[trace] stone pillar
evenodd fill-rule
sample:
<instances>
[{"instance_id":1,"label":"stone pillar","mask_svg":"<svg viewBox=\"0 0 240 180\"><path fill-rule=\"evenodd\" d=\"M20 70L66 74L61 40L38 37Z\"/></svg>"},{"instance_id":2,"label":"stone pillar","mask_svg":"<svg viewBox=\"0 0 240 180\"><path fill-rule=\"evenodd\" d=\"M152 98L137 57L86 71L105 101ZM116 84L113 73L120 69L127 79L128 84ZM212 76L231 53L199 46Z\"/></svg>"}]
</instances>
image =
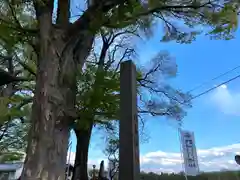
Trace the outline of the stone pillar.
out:
<instances>
[{"instance_id":1,"label":"stone pillar","mask_svg":"<svg viewBox=\"0 0 240 180\"><path fill-rule=\"evenodd\" d=\"M139 142L138 127L137 104L137 91L136 72L136 68L132 61L126 61L121 63L120 72L120 125L119 136L120 140L119 155L119 180L139 180L140 171L139 158Z\"/></svg>"},{"instance_id":2,"label":"stone pillar","mask_svg":"<svg viewBox=\"0 0 240 180\"><path fill-rule=\"evenodd\" d=\"M99 172L98 179L100 179L100 180L104 178L104 170L105 172L104 167L104 161L102 160L100 164Z\"/></svg>"}]
</instances>

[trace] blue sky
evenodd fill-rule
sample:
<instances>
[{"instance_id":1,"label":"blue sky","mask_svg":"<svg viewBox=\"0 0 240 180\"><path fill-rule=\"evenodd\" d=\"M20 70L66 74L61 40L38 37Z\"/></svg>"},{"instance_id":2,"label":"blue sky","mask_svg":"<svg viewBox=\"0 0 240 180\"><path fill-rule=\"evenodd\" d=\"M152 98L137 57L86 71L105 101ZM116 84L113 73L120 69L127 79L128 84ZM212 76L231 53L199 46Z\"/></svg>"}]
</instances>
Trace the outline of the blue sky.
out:
<instances>
[{"instance_id":1,"label":"blue sky","mask_svg":"<svg viewBox=\"0 0 240 180\"><path fill-rule=\"evenodd\" d=\"M188 45L172 43L160 43L159 40L161 37L159 31L157 31L155 36L150 40L144 44L139 44L139 52L141 52L139 56L143 59L148 59L149 54L153 54L161 50L165 50L169 51L171 55L175 57L178 65L178 74L173 83L175 87L187 91L213 78L218 75L223 73L239 65L240 63L238 59L239 55L239 51L237 49L239 41L239 33L237 33L236 38L230 41L210 40L209 37L202 35L194 42ZM220 146L237 142L237 129L236 127L240 125L239 116L228 114L224 114L210 99L216 91L214 91L198 98L193 101L193 107L188 110L188 114L184 119L184 129L194 130L198 147L203 148L208 148L214 146ZM165 121L159 122L160 119L155 119L151 122L149 122L149 127L151 130L152 137L150 142L142 147L142 152L149 151L152 143L152 148L160 148L167 151L171 150L174 151L180 149L171 143L176 135L173 128L169 127ZM240 68L232 73L221 78L217 81L212 82L203 87L191 92L194 96L226 80L239 74ZM239 78L228 85L228 89L232 94L239 92ZM163 134L168 134L168 139L163 143L157 141L159 136L160 128ZM228 135L222 132L229 131Z\"/></svg>"},{"instance_id":2,"label":"blue sky","mask_svg":"<svg viewBox=\"0 0 240 180\"><path fill-rule=\"evenodd\" d=\"M192 101L193 108L187 110L187 115L184 119L184 124L183 128L189 130L194 131L196 140L196 145L199 150L200 166L204 170L210 170L226 168L237 168L232 160L235 153L240 153L240 141L239 137L240 117L240 78L232 82ZM218 40L212 40L207 36L202 35L198 36L197 40L188 45L178 44L174 42L168 43L161 43L161 27L156 27L154 31L154 36L147 40L141 41L137 41L137 48L141 62L147 61L158 52L162 50L167 50L176 60L178 67L178 72L176 78L170 80L172 85L176 88L187 91L239 65L240 52L238 49L240 35L240 31L236 33L236 38L230 41ZM173 122L163 117L159 118L147 118L146 131L150 138L148 142L140 145L141 160L142 164L142 169L148 171L166 171L179 170L180 166L179 161L179 143L176 129ZM89 164L98 162L105 157L102 152L103 136L99 131L94 131L90 148ZM218 80L213 81L202 87L192 92L194 96L210 88L235 76L240 73L240 68ZM75 152L76 139L72 136L73 145L72 152Z\"/></svg>"}]
</instances>

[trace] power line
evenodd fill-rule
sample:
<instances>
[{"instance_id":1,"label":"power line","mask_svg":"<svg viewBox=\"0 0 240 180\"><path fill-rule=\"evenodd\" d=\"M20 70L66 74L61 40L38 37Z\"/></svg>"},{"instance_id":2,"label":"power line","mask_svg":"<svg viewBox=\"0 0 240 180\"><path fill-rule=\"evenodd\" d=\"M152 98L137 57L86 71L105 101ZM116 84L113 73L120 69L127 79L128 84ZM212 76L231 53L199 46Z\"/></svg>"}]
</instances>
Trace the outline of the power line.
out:
<instances>
[{"instance_id":1,"label":"power line","mask_svg":"<svg viewBox=\"0 0 240 180\"><path fill-rule=\"evenodd\" d=\"M239 66L237 66L228 71L221 74L215 77L210 80L203 83L188 91L187 93L189 93L193 91L202 87L210 82L220 78L220 77L224 76L237 69L240 68L240 64Z\"/></svg>"},{"instance_id":2,"label":"power line","mask_svg":"<svg viewBox=\"0 0 240 180\"><path fill-rule=\"evenodd\" d=\"M230 83L232 81L237 80L235 79L240 78L240 74L230 79L219 84L218 85L211 88L199 94L194 96L188 100L183 102L183 104L190 102L190 101L195 99L210 92L211 91L223 85ZM169 124L167 124L173 127L174 129L175 127ZM181 123L180 126L182 125Z\"/></svg>"},{"instance_id":3,"label":"power line","mask_svg":"<svg viewBox=\"0 0 240 180\"><path fill-rule=\"evenodd\" d=\"M192 97L192 98L187 101L187 102L197 98L205 94L206 94L211 91L225 84L227 84L232 81L238 79L236 78L240 78L240 75L238 75L226 81L221 83L216 86L209 89L197 95Z\"/></svg>"}]
</instances>

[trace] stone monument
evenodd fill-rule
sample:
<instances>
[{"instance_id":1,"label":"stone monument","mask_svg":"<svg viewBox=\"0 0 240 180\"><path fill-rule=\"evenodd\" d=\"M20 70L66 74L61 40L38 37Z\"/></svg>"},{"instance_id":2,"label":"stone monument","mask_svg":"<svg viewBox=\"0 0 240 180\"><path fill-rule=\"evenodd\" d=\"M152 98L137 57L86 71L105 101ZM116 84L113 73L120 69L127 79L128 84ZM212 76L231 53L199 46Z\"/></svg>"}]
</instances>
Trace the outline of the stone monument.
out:
<instances>
[{"instance_id":1,"label":"stone monument","mask_svg":"<svg viewBox=\"0 0 240 180\"><path fill-rule=\"evenodd\" d=\"M137 104L137 90L136 71L136 67L133 62L129 60L121 63L120 72L120 125L119 136L120 140L119 155L119 180L139 180L140 171L139 158L139 140L138 127Z\"/></svg>"},{"instance_id":2,"label":"stone monument","mask_svg":"<svg viewBox=\"0 0 240 180\"><path fill-rule=\"evenodd\" d=\"M98 176L98 180L102 180L103 179L105 174L104 173L105 169L104 168L104 161L102 160L100 164L99 172Z\"/></svg>"}]
</instances>

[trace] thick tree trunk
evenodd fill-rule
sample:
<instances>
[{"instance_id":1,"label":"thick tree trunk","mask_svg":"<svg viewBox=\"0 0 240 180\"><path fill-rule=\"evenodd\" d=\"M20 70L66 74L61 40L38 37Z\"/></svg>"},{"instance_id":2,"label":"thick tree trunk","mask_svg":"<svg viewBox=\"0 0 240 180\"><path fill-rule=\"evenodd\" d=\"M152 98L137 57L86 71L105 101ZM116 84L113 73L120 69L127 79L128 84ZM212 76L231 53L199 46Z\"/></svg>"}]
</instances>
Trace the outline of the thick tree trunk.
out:
<instances>
[{"instance_id":1,"label":"thick tree trunk","mask_svg":"<svg viewBox=\"0 0 240 180\"><path fill-rule=\"evenodd\" d=\"M73 118L66 113L66 107L74 107L75 101L75 92L74 88L75 80L74 78L69 78L69 83L63 84L65 77L60 75L63 73L60 69L59 59L51 51L51 45L47 47L50 49L46 54L45 58L41 58L38 69L35 95L33 104L32 115L32 125L30 133L30 139L27 151L27 156L25 162L24 171L22 177L25 180L59 180L63 180L65 176L64 171L66 164L66 158L69 135L69 124ZM74 73L76 68L71 68Z\"/></svg>"},{"instance_id":2,"label":"thick tree trunk","mask_svg":"<svg viewBox=\"0 0 240 180\"><path fill-rule=\"evenodd\" d=\"M95 35L86 34L82 37L78 39L79 43L73 42L67 45L65 43L58 34L59 32L51 26L47 24L43 24L40 28L40 53L38 63L38 67L36 85L35 95L32 110L32 115L31 119L32 123L25 162L24 168L21 179L24 180L64 180L65 178L66 158L67 154L70 125L76 117L75 109L76 89L76 75L79 65L83 64L91 48L94 36Z\"/></svg>"},{"instance_id":3,"label":"thick tree trunk","mask_svg":"<svg viewBox=\"0 0 240 180\"><path fill-rule=\"evenodd\" d=\"M74 119L74 112L76 92L76 76L77 66L74 62L72 53L68 53L67 58L59 59L55 54L51 54L52 52L51 47L49 47L50 51L46 59L42 58L38 68L36 88L32 112L32 125L30 133L29 145L28 146L24 169L22 176L22 180L64 180L65 178L66 159L68 144L70 125ZM60 64L61 60L65 61L64 65Z\"/></svg>"},{"instance_id":4,"label":"thick tree trunk","mask_svg":"<svg viewBox=\"0 0 240 180\"><path fill-rule=\"evenodd\" d=\"M90 141L91 134L92 132L93 125L92 123L86 128L85 128L78 130L75 129L75 131L77 138L77 144L75 162L73 176L72 180L89 180L88 177L88 153Z\"/></svg>"}]
</instances>

